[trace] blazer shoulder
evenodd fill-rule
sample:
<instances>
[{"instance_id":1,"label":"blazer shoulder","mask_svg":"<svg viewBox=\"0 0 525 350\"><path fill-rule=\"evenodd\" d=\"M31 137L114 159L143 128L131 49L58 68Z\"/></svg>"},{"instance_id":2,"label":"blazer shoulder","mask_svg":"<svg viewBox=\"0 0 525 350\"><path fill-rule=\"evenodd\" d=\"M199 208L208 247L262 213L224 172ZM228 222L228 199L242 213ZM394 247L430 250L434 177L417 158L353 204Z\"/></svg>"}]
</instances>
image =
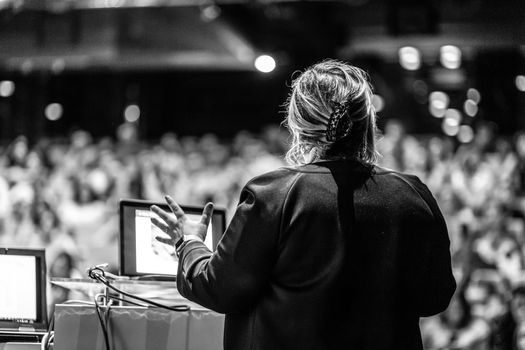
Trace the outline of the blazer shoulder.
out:
<instances>
[{"instance_id":1,"label":"blazer shoulder","mask_svg":"<svg viewBox=\"0 0 525 350\"><path fill-rule=\"evenodd\" d=\"M292 171L287 167L282 167L272 171L268 172L255 177L248 181L244 188L253 194L257 197L275 197L280 193L287 194L296 181L300 177L301 173Z\"/></svg>"}]
</instances>

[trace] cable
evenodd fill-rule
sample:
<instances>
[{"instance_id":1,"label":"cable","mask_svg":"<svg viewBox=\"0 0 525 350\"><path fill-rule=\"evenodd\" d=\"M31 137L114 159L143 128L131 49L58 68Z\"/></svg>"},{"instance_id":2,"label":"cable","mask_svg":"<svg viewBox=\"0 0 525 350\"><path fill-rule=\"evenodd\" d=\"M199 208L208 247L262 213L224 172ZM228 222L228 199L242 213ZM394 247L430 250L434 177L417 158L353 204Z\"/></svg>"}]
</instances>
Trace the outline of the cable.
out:
<instances>
[{"instance_id":1,"label":"cable","mask_svg":"<svg viewBox=\"0 0 525 350\"><path fill-rule=\"evenodd\" d=\"M167 309L172 311L181 312L189 311L190 307L187 305L177 305L172 307L159 303L143 298L134 295L123 291L115 287L106 279L105 275L105 271L99 266L94 267L89 269L88 272L89 277L100 282L112 290L129 298L135 299L143 302L147 304L161 308Z\"/></svg>"},{"instance_id":2,"label":"cable","mask_svg":"<svg viewBox=\"0 0 525 350\"><path fill-rule=\"evenodd\" d=\"M146 308L149 306L142 304L138 303L127 300L123 298L121 298L114 296L109 296L109 298L120 301L124 302L137 306Z\"/></svg>"},{"instance_id":3,"label":"cable","mask_svg":"<svg viewBox=\"0 0 525 350\"><path fill-rule=\"evenodd\" d=\"M100 296L104 296L99 294L100 295L95 296L94 300L95 304L95 307L99 321L101 328L103 332L106 348L106 350L110 350L109 339L108 332L105 321L102 317L100 307L97 298ZM107 312L109 315L109 304L107 307Z\"/></svg>"}]
</instances>

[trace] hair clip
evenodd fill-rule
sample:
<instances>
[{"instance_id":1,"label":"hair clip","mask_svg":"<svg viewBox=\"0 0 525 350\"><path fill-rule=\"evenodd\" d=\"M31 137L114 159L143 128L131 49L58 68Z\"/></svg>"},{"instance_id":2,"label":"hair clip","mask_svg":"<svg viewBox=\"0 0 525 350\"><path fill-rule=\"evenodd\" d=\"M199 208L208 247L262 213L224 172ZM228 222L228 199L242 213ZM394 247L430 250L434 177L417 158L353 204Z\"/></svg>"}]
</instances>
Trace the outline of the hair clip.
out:
<instances>
[{"instance_id":1,"label":"hair clip","mask_svg":"<svg viewBox=\"0 0 525 350\"><path fill-rule=\"evenodd\" d=\"M348 135L350 131L351 127L351 122L349 117L344 118L348 111L349 103L340 103L332 100L332 111L328 122L328 126L326 132L326 137L327 141L332 142L337 140Z\"/></svg>"}]
</instances>

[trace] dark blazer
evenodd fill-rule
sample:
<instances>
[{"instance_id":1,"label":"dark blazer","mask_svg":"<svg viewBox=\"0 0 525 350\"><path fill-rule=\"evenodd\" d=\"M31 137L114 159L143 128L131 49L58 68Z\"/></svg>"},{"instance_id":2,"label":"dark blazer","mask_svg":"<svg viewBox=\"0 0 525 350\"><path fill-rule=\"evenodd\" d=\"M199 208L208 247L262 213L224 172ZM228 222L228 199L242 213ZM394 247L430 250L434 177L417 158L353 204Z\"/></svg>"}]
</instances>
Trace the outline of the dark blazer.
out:
<instances>
[{"instance_id":1,"label":"dark blazer","mask_svg":"<svg viewBox=\"0 0 525 350\"><path fill-rule=\"evenodd\" d=\"M360 349L400 350L423 349L418 322L420 316L433 315L445 310L455 289L455 282L451 271L448 233L442 214L428 189L417 177L375 167L368 167L356 161L325 161L297 167L282 168L251 180L243 189L237 210L215 253L211 252L199 241L187 241L181 247L177 283L180 293L187 298L215 311L226 314L224 344L225 350L278 349Z\"/></svg>"}]
</instances>

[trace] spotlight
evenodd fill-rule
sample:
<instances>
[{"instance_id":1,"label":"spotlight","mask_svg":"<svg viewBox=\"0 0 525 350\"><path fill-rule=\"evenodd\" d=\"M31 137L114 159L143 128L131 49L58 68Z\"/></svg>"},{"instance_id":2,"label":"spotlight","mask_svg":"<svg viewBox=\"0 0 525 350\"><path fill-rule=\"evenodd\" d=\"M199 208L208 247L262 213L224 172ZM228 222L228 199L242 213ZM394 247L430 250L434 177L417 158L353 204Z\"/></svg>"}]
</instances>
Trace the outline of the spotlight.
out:
<instances>
[{"instance_id":1,"label":"spotlight","mask_svg":"<svg viewBox=\"0 0 525 350\"><path fill-rule=\"evenodd\" d=\"M0 96L3 97L9 97L14 93L15 89L15 85L13 81L7 80L3 80L5 81L0 81Z\"/></svg>"},{"instance_id":2,"label":"spotlight","mask_svg":"<svg viewBox=\"0 0 525 350\"><path fill-rule=\"evenodd\" d=\"M379 95L375 94L372 97L372 104L374 107L376 112L381 112L379 111L383 110L385 103L384 98Z\"/></svg>"},{"instance_id":3,"label":"spotlight","mask_svg":"<svg viewBox=\"0 0 525 350\"><path fill-rule=\"evenodd\" d=\"M275 59L271 56L267 55L262 55L260 56L259 56L255 59L254 64L255 68L261 72L266 73L272 72L276 67L276 63Z\"/></svg>"},{"instance_id":4,"label":"spotlight","mask_svg":"<svg viewBox=\"0 0 525 350\"><path fill-rule=\"evenodd\" d=\"M460 67L461 63L461 58L462 54L460 49L456 46L450 45L445 45L440 48L440 61L442 65L446 68L451 69L456 69Z\"/></svg>"},{"instance_id":5,"label":"spotlight","mask_svg":"<svg viewBox=\"0 0 525 350\"><path fill-rule=\"evenodd\" d=\"M63 113L63 108L61 104L59 103L52 103L48 105L47 105L45 109L44 113L47 119L51 121L55 121L61 118Z\"/></svg>"},{"instance_id":6,"label":"spotlight","mask_svg":"<svg viewBox=\"0 0 525 350\"><path fill-rule=\"evenodd\" d=\"M126 107L124 111L124 117L127 122L132 123L137 121L140 117L140 109L137 105L133 104L131 104Z\"/></svg>"},{"instance_id":7,"label":"spotlight","mask_svg":"<svg viewBox=\"0 0 525 350\"><path fill-rule=\"evenodd\" d=\"M401 48L400 48L398 52L400 64L404 69L413 71L419 69L421 65L421 55L418 49L410 46L406 46Z\"/></svg>"},{"instance_id":8,"label":"spotlight","mask_svg":"<svg viewBox=\"0 0 525 350\"><path fill-rule=\"evenodd\" d=\"M515 81L516 86L519 91L525 92L525 76L523 75L517 75Z\"/></svg>"}]
</instances>

